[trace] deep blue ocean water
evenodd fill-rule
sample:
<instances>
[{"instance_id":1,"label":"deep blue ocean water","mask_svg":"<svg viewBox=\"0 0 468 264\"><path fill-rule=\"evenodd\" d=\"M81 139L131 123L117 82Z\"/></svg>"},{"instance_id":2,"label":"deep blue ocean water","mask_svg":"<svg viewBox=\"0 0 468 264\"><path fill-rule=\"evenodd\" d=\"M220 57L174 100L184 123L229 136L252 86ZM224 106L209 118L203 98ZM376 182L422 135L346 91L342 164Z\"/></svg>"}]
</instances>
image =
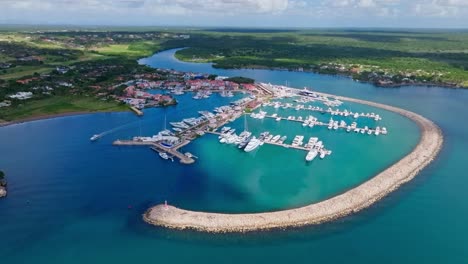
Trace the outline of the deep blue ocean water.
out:
<instances>
[{"instance_id":1,"label":"deep blue ocean water","mask_svg":"<svg viewBox=\"0 0 468 264\"><path fill-rule=\"evenodd\" d=\"M9 197L0 201L0 263L123 263L148 261L162 263L205 262L236 263L281 262L361 263L468 263L468 242L467 165L468 133L466 104L468 91L433 87L380 88L355 82L347 78L306 73L260 70L217 70L206 64L183 63L175 60L172 51L165 51L141 62L152 66L213 73L228 76L242 75L262 81L302 88L306 86L320 91L385 103L414 111L432 119L443 129L445 145L439 158L411 182L372 207L358 214L322 226L240 235L215 235L167 230L149 226L142 222L141 215L148 207L166 200L183 208L233 212L270 210L293 207L324 199L362 182L409 151L418 138L417 128L411 122L394 114L379 110L390 133L387 137L369 137L317 129L305 130L300 126L278 124L272 120L247 120L249 129L259 133L263 128L290 136L299 134L319 136L334 152L329 158L306 165L303 161L304 153L265 145L254 153L240 153L234 147L219 144L214 136L205 136L185 148L201 158L193 167L161 160L155 153L145 148L110 146L112 140L137 135L151 135L164 127L164 115L170 122L193 116L200 110L210 110L234 99L213 95L210 100L193 101L190 94L179 97L179 106L170 108L146 110L143 119L129 113L94 114L37 121L0 128L0 166L7 174L9 182ZM126 126L94 143L89 142L90 135L124 125ZM241 130L245 122L240 119L231 125ZM349 105L349 109L364 107L359 105Z\"/></svg>"}]
</instances>

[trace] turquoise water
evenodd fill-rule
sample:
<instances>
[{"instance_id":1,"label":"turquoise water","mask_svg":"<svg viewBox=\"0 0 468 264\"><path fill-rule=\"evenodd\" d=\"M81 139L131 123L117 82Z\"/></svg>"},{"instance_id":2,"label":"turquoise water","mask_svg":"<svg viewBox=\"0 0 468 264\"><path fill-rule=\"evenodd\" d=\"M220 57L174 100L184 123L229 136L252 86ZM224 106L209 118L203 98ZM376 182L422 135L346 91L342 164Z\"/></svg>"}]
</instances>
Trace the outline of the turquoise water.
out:
<instances>
[{"instance_id":1,"label":"turquoise water","mask_svg":"<svg viewBox=\"0 0 468 264\"><path fill-rule=\"evenodd\" d=\"M283 126L272 120L248 120L249 129L258 132L266 129L291 136L299 134L319 136L334 153L328 158L308 165L304 163L304 153L265 145L254 153L242 153L233 147L219 144L214 136L206 136L185 148L201 158L193 167L162 161L156 154L145 148L111 147L113 139L150 134L163 128L164 112L169 122L191 116L199 110L208 110L233 99L212 96L210 100L192 101L189 94L178 98L181 103L176 108L146 110L144 118L140 119L129 113L98 114L52 119L0 128L0 148L1 154L0 165L8 174L10 196L0 201L0 255L3 263L122 263L150 261L166 263L200 262L245 263L299 261L326 263L466 263L468 255L465 249L468 241L466 190L468 186L465 152L468 146L465 103L468 99L467 91L431 87L412 87L385 89L354 82L346 78L300 73L257 70L222 71L224 75L241 75L254 77L262 81L283 84L286 80L294 87L308 86L321 91L381 102L409 109L432 119L443 128L446 141L440 157L414 180L368 210L326 225L283 231L242 235L214 235L165 230L148 226L141 221L141 213L150 206L165 200L185 208L218 211L258 211L293 207L313 201L318 201L358 184L408 151L417 140L417 128L409 121L386 111L378 110L390 132L387 137L372 137L318 129L304 129L300 124ZM205 65L181 63L172 58L170 50L145 61L155 66L203 72L221 73ZM88 140L90 135L128 123L132 124L92 144ZM232 125L242 130L243 122L241 118ZM367 107L351 104L349 108Z\"/></svg>"}]
</instances>

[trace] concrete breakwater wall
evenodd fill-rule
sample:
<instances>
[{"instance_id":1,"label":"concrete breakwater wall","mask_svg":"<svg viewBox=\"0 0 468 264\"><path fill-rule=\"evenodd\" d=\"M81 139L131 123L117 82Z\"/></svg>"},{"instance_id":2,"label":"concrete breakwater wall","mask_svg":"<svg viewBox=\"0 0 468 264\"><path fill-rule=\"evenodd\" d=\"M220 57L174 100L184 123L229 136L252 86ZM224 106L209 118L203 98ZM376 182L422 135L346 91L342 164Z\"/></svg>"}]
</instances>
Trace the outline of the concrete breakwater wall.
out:
<instances>
[{"instance_id":1,"label":"concrete breakwater wall","mask_svg":"<svg viewBox=\"0 0 468 264\"><path fill-rule=\"evenodd\" d=\"M294 209L272 212L248 214L227 214L198 212L180 209L172 206L158 205L147 210L142 217L147 223L168 228L183 229L192 229L205 232L221 233L230 232L246 232L318 224L333 220L359 211L370 206L396 189L403 184L411 180L437 156L443 144L443 136L439 127L431 121L420 115L406 110L395 107L363 100L336 96L340 100L354 102L380 108L397 113L410 119L418 125L421 131L420 141L414 149L406 156L374 177L358 186L344 193L321 202ZM326 94L320 95L331 96Z\"/></svg>"}]
</instances>

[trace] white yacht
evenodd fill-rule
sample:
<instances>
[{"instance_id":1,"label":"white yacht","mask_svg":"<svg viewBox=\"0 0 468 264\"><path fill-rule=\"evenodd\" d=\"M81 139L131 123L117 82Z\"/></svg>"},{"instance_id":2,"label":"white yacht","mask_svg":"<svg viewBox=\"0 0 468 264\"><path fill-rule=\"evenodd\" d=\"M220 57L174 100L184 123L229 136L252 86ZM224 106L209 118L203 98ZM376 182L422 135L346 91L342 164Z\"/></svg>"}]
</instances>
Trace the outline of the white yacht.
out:
<instances>
[{"instance_id":1,"label":"white yacht","mask_svg":"<svg viewBox=\"0 0 468 264\"><path fill-rule=\"evenodd\" d=\"M279 135L274 136L271 140L271 142L275 143L282 137Z\"/></svg>"},{"instance_id":2,"label":"white yacht","mask_svg":"<svg viewBox=\"0 0 468 264\"><path fill-rule=\"evenodd\" d=\"M238 138L238 136L234 134L230 134L232 135L228 135L226 138L226 143L228 144L232 144L236 142Z\"/></svg>"},{"instance_id":3,"label":"white yacht","mask_svg":"<svg viewBox=\"0 0 468 264\"><path fill-rule=\"evenodd\" d=\"M284 137L281 137L279 141L278 142L278 143L283 144L284 142L287 138L287 136L282 136Z\"/></svg>"},{"instance_id":4,"label":"white yacht","mask_svg":"<svg viewBox=\"0 0 468 264\"><path fill-rule=\"evenodd\" d=\"M309 162L315 159L315 158L318 154L318 151L314 149L313 149L309 151L306 157L306 161L310 161Z\"/></svg>"},{"instance_id":5,"label":"white yacht","mask_svg":"<svg viewBox=\"0 0 468 264\"><path fill-rule=\"evenodd\" d=\"M252 137L252 138L247 145L244 150L246 152L250 152L254 150L260 146L261 144L261 140L257 139L256 137Z\"/></svg>"},{"instance_id":6,"label":"white yacht","mask_svg":"<svg viewBox=\"0 0 468 264\"><path fill-rule=\"evenodd\" d=\"M189 126L183 122L171 122L170 125L174 127L186 129L190 128L189 127Z\"/></svg>"},{"instance_id":7,"label":"white yacht","mask_svg":"<svg viewBox=\"0 0 468 264\"><path fill-rule=\"evenodd\" d=\"M164 152L160 152L159 155L160 157L166 160L170 158L169 157L168 154Z\"/></svg>"}]
</instances>

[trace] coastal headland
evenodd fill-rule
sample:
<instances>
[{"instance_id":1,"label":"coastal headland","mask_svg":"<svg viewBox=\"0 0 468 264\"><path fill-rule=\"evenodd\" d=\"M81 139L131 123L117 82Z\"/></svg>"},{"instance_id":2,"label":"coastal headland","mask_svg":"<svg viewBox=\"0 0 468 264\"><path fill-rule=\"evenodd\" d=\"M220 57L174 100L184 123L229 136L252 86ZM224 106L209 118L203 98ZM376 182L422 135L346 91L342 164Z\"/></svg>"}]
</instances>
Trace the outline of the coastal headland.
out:
<instances>
[{"instance_id":1,"label":"coastal headland","mask_svg":"<svg viewBox=\"0 0 468 264\"><path fill-rule=\"evenodd\" d=\"M219 233L259 231L281 228L296 227L319 224L337 219L357 212L370 206L398 188L403 184L413 179L416 175L436 158L443 144L443 135L439 127L428 119L418 114L396 107L358 99L336 96L336 99L368 105L397 113L415 122L421 130L420 140L415 148L407 155L369 180L354 188L344 193L321 202L294 209L272 212L245 214L230 214L199 212L180 209L169 205L157 205L147 210L143 215L144 221L152 225L175 229L190 229L204 232ZM324 93L320 95L333 96Z\"/></svg>"}]
</instances>

